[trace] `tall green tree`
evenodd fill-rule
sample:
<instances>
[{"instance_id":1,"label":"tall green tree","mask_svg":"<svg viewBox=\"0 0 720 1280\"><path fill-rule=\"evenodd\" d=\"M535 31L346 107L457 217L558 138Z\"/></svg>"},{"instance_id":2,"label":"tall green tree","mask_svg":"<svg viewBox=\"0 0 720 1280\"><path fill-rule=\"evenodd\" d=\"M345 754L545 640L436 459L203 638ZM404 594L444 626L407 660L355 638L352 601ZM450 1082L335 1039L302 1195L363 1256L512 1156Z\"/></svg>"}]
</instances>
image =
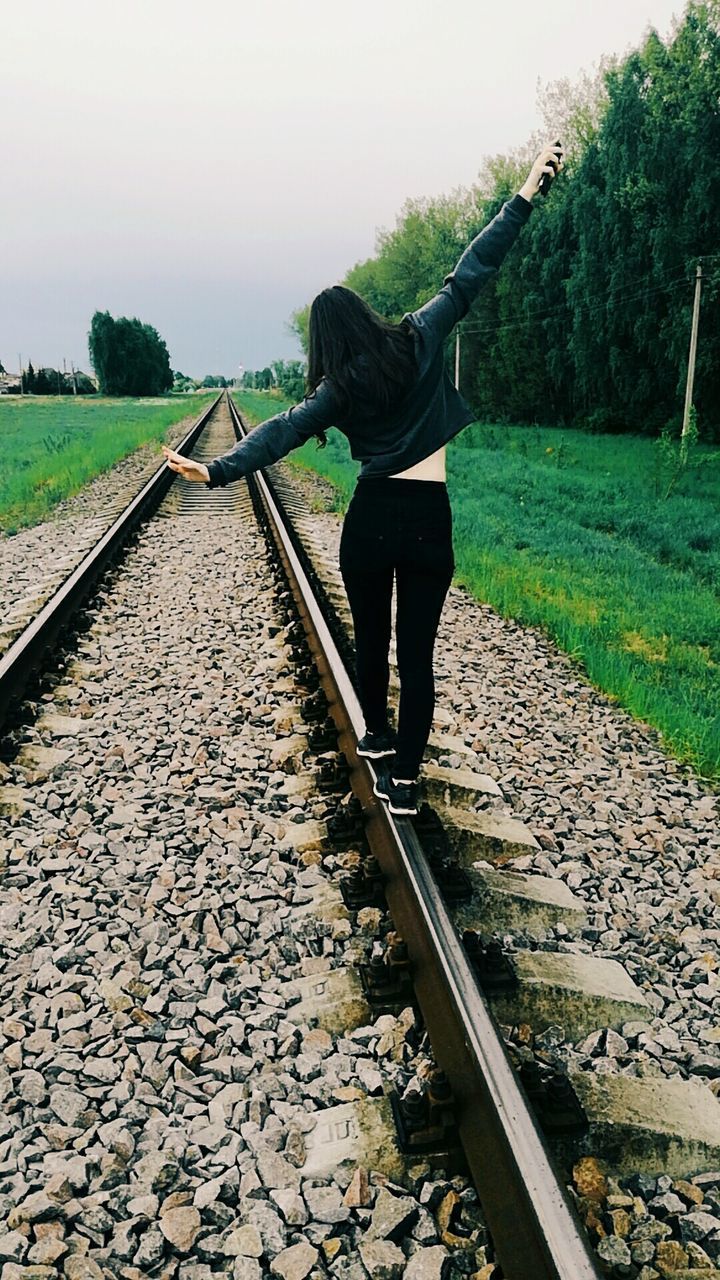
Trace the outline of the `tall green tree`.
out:
<instances>
[{"instance_id":1,"label":"tall green tree","mask_svg":"<svg viewBox=\"0 0 720 1280\"><path fill-rule=\"evenodd\" d=\"M393 229L378 233L374 256L350 268L344 281L391 321L422 304L437 290L469 241L520 187L543 142L559 135L565 147L565 166L546 201L536 196L532 216L494 279L485 286L460 326L460 387L481 418L657 433L667 424L679 424L684 396L696 263L704 257L704 278L695 382L695 404L701 437L720 438L720 188L720 0L691 0L665 41L651 28L639 48L622 57L603 58L596 75L548 85L543 96L544 129L512 153L487 158L474 186L436 199L406 202ZM293 312L292 324L306 352L308 307Z\"/></svg>"},{"instance_id":2,"label":"tall green tree","mask_svg":"<svg viewBox=\"0 0 720 1280\"><path fill-rule=\"evenodd\" d=\"M275 383L288 398L297 401L303 398L305 387L305 374L302 360L278 360L273 362L271 369Z\"/></svg>"},{"instance_id":3,"label":"tall green tree","mask_svg":"<svg viewBox=\"0 0 720 1280\"><path fill-rule=\"evenodd\" d=\"M135 318L122 317L115 319L107 312L97 312L93 315L88 341L92 364L98 378L101 393L107 395L146 396L158 395L172 388L173 378L167 346L154 327Z\"/></svg>"}]
</instances>

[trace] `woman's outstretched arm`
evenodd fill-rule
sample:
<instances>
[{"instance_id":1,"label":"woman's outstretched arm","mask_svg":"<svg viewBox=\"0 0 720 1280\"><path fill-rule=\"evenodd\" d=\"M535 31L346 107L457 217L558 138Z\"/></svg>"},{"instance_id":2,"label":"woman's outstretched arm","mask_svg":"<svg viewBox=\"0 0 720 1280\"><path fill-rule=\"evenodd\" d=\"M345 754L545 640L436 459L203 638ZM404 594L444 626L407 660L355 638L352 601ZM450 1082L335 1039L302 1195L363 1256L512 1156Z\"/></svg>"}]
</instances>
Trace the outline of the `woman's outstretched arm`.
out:
<instances>
[{"instance_id":1,"label":"woman's outstretched arm","mask_svg":"<svg viewBox=\"0 0 720 1280\"><path fill-rule=\"evenodd\" d=\"M473 301L485 283L496 274L503 260L532 212L532 200L539 190L539 183L546 172L554 174L563 166L558 155L559 145L546 146L535 161L525 182L516 195L504 203L497 215L480 231L467 248L437 294L416 311L408 314L429 342L437 345L447 337L456 323L466 315Z\"/></svg>"},{"instance_id":2,"label":"woman's outstretched arm","mask_svg":"<svg viewBox=\"0 0 720 1280\"><path fill-rule=\"evenodd\" d=\"M207 465L183 457L167 447L163 448L168 466L189 480L204 482L211 488L223 486L279 460L319 431L334 425L338 414L339 407L336 395L330 383L324 377L315 391L291 408L262 422L228 451L214 459Z\"/></svg>"}]
</instances>

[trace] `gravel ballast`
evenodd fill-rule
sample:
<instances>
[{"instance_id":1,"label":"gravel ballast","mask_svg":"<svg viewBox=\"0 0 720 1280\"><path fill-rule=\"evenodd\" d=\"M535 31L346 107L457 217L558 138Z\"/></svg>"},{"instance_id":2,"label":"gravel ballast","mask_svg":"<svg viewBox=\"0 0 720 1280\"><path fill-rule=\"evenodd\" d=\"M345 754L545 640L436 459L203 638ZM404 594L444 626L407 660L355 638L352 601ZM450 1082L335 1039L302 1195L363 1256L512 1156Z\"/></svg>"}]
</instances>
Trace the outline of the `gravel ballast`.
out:
<instances>
[{"instance_id":1,"label":"gravel ballast","mask_svg":"<svg viewBox=\"0 0 720 1280\"><path fill-rule=\"evenodd\" d=\"M130 500L152 476L164 460L158 445L153 443L141 446L87 484L76 494L57 503L48 519L10 535L0 532L0 580L2 584L2 620L0 624L0 654L4 652L64 580L75 568ZM200 415L196 412L167 428L163 441L175 448Z\"/></svg>"},{"instance_id":2,"label":"gravel ballast","mask_svg":"<svg viewBox=\"0 0 720 1280\"><path fill-rule=\"evenodd\" d=\"M0 1195L2 1280L47 1276L139 1278L146 1275L201 1280L214 1276L348 1277L429 1276L491 1275L486 1233L474 1191L467 1182L415 1165L400 1180L352 1161L321 1177L303 1173L318 1113L340 1104L374 1105L392 1083L404 1090L430 1063L411 1010L329 1033L289 1018L288 981L352 963L367 953L374 931L355 931L346 911L317 917L306 906L340 859L293 834L325 819L338 801L304 786L314 765L294 752L278 764L278 738L302 734L302 697L290 670L263 542L246 503L237 513L180 515L176 488L98 595L95 615L35 722L17 731L18 756L0 769L14 804L1 820L6 861L0 907L3 942L3 981L0 1011Z\"/></svg>"}]
</instances>

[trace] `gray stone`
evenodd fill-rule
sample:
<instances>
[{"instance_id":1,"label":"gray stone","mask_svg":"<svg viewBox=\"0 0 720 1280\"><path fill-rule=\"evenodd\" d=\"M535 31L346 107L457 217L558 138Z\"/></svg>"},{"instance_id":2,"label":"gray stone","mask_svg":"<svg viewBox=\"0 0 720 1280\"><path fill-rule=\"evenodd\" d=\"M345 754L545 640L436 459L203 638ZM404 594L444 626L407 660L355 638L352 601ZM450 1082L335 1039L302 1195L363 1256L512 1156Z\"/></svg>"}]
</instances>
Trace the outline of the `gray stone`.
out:
<instances>
[{"instance_id":1,"label":"gray stone","mask_svg":"<svg viewBox=\"0 0 720 1280\"><path fill-rule=\"evenodd\" d=\"M135 1196L127 1202L127 1211L134 1215L147 1217L149 1219L155 1218L158 1214L159 1210L159 1197L153 1194L142 1194L144 1195Z\"/></svg>"},{"instance_id":2,"label":"gray stone","mask_svg":"<svg viewBox=\"0 0 720 1280\"><path fill-rule=\"evenodd\" d=\"M63 1265L64 1274L67 1280L104 1280L103 1270L95 1260L85 1255L79 1254L73 1254L65 1258Z\"/></svg>"},{"instance_id":3,"label":"gray stone","mask_svg":"<svg viewBox=\"0 0 720 1280\"><path fill-rule=\"evenodd\" d=\"M213 1203L218 1199L223 1187L223 1177L217 1177L206 1182L197 1187L193 1197L193 1203L197 1209L202 1209Z\"/></svg>"},{"instance_id":4,"label":"gray stone","mask_svg":"<svg viewBox=\"0 0 720 1280\"><path fill-rule=\"evenodd\" d=\"M712 1233L720 1231L720 1218L703 1210L696 1210L686 1214L679 1219L678 1228L682 1240L699 1242L712 1235Z\"/></svg>"},{"instance_id":5,"label":"gray stone","mask_svg":"<svg viewBox=\"0 0 720 1280\"><path fill-rule=\"evenodd\" d=\"M134 1259L135 1264L139 1266L152 1266L162 1258L164 1251L164 1243L162 1233L153 1225L141 1235Z\"/></svg>"},{"instance_id":6,"label":"gray stone","mask_svg":"<svg viewBox=\"0 0 720 1280\"><path fill-rule=\"evenodd\" d=\"M64 1241L54 1236L45 1236L36 1241L30 1249L27 1258L27 1264L33 1263L43 1266L53 1267L68 1251L68 1247Z\"/></svg>"},{"instance_id":7,"label":"gray stone","mask_svg":"<svg viewBox=\"0 0 720 1280\"><path fill-rule=\"evenodd\" d=\"M42 1106L47 1096L47 1090L43 1076L36 1070L27 1070L18 1074L16 1081L15 1088L18 1095L24 1101L34 1106Z\"/></svg>"},{"instance_id":8,"label":"gray stone","mask_svg":"<svg viewBox=\"0 0 720 1280\"><path fill-rule=\"evenodd\" d=\"M648 1203L648 1208L659 1217L663 1219L672 1216L676 1216L685 1212L686 1207L683 1201L678 1196L671 1192L667 1192L662 1195L657 1196L651 1199Z\"/></svg>"},{"instance_id":9,"label":"gray stone","mask_svg":"<svg viewBox=\"0 0 720 1280\"><path fill-rule=\"evenodd\" d=\"M181 1252L189 1252L193 1245L201 1226L201 1217L197 1208L190 1205L182 1205L171 1208L163 1213L159 1221L160 1230L167 1240L177 1249Z\"/></svg>"},{"instance_id":10,"label":"gray stone","mask_svg":"<svg viewBox=\"0 0 720 1280\"><path fill-rule=\"evenodd\" d=\"M144 1187L154 1191L167 1189L175 1181L179 1168L178 1159L172 1151L153 1151L143 1156L134 1167L134 1172L140 1184Z\"/></svg>"},{"instance_id":11,"label":"gray stone","mask_svg":"<svg viewBox=\"0 0 720 1280\"><path fill-rule=\"evenodd\" d=\"M84 1095L77 1090L63 1085L52 1086L50 1093L50 1108L63 1123L69 1126L75 1126L82 1115L88 1108L88 1103Z\"/></svg>"},{"instance_id":12,"label":"gray stone","mask_svg":"<svg viewBox=\"0 0 720 1280\"><path fill-rule=\"evenodd\" d=\"M27 1251L29 1243L27 1237L18 1231L9 1231L0 1234L0 1259L6 1261L17 1262L21 1262Z\"/></svg>"},{"instance_id":13,"label":"gray stone","mask_svg":"<svg viewBox=\"0 0 720 1280\"><path fill-rule=\"evenodd\" d=\"M623 1238L613 1235L609 1235L600 1240L596 1247L598 1254L602 1260L612 1266L628 1266L632 1261L630 1249Z\"/></svg>"},{"instance_id":14,"label":"gray stone","mask_svg":"<svg viewBox=\"0 0 720 1280\"><path fill-rule=\"evenodd\" d=\"M662 1222L648 1214L642 1217L631 1229L629 1239L634 1244L639 1241L649 1241L656 1242L666 1239L672 1235L672 1229L669 1224Z\"/></svg>"},{"instance_id":15,"label":"gray stone","mask_svg":"<svg viewBox=\"0 0 720 1280\"><path fill-rule=\"evenodd\" d=\"M284 1280L304 1280L312 1269L319 1256L318 1250L306 1241L302 1241L283 1250L272 1259L270 1263L271 1273L280 1276Z\"/></svg>"},{"instance_id":16,"label":"gray stone","mask_svg":"<svg viewBox=\"0 0 720 1280\"><path fill-rule=\"evenodd\" d=\"M359 1250L363 1264L373 1280L399 1280L406 1263L406 1258L401 1249L395 1244L388 1240L375 1239L371 1240L364 1239L360 1241Z\"/></svg>"},{"instance_id":17,"label":"gray stone","mask_svg":"<svg viewBox=\"0 0 720 1280\"><path fill-rule=\"evenodd\" d=\"M412 1198L393 1195L382 1187L378 1193L367 1234L366 1239L389 1239L398 1242L409 1233L418 1216L418 1205Z\"/></svg>"},{"instance_id":18,"label":"gray stone","mask_svg":"<svg viewBox=\"0 0 720 1280\"><path fill-rule=\"evenodd\" d=\"M85 1059L83 1063L83 1074L102 1083L112 1083L119 1077L121 1069L120 1063L115 1059L108 1057L91 1057Z\"/></svg>"},{"instance_id":19,"label":"gray stone","mask_svg":"<svg viewBox=\"0 0 720 1280\"><path fill-rule=\"evenodd\" d=\"M227 1083L213 1097L208 1106L208 1113L211 1123L215 1124L219 1123L225 1124L229 1121L238 1102L244 1099L245 1089L242 1083Z\"/></svg>"},{"instance_id":20,"label":"gray stone","mask_svg":"<svg viewBox=\"0 0 720 1280\"><path fill-rule=\"evenodd\" d=\"M302 1226L308 1222L308 1212L302 1197L298 1192L291 1189L276 1189L271 1191L270 1197L278 1206L285 1220L289 1225Z\"/></svg>"},{"instance_id":21,"label":"gray stone","mask_svg":"<svg viewBox=\"0 0 720 1280\"><path fill-rule=\"evenodd\" d=\"M140 1226L137 1219L132 1218L118 1225L115 1230L108 1246L112 1256L124 1261L130 1261L134 1256L137 1246L137 1236Z\"/></svg>"},{"instance_id":22,"label":"gray stone","mask_svg":"<svg viewBox=\"0 0 720 1280\"><path fill-rule=\"evenodd\" d=\"M411 1231L411 1238L422 1245L433 1245L437 1242L438 1232L436 1224L430 1213L424 1207L418 1206L418 1218Z\"/></svg>"},{"instance_id":23,"label":"gray stone","mask_svg":"<svg viewBox=\"0 0 720 1280\"><path fill-rule=\"evenodd\" d=\"M217 1272L207 1264L186 1260L180 1263L178 1274L179 1280L216 1280ZM134 1276L133 1280L137 1280Z\"/></svg>"},{"instance_id":24,"label":"gray stone","mask_svg":"<svg viewBox=\"0 0 720 1280\"><path fill-rule=\"evenodd\" d=\"M344 1202L341 1192L337 1186L322 1187L314 1187L305 1185L303 1189L303 1195L311 1217L318 1222L330 1224L335 1224L347 1221L350 1216L350 1210Z\"/></svg>"},{"instance_id":25,"label":"gray stone","mask_svg":"<svg viewBox=\"0 0 720 1280\"><path fill-rule=\"evenodd\" d=\"M450 1259L447 1249L441 1245L436 1245L418 1249L413 1255L407 1265L403 1274L403 1280L443 1280L448 1270Z\"/></svg>"},{"instance_id":26,"label":"gray stone","mask_svg":"<svg viewBox=\"0 0 720 1280\"><path fill-rule=\"evenodd\" d=\"M224 1241L223 1252L226 1256L232 1257L245 1256L258 1259L263 1253L263 1243L256 1227L250 1224L246 1224L233 1230Z\"/></svg>"},{"instance_id":27,"label":"gray stone","mask_svg":"<svg viewBox=\"0 0 720 1280\"><path fill-rule=\"evenodd\" d=\"M260 1149L257 1155L257 1170L264 1187L271 1189L283 1189L300 1190L300 1173L280 1153L267 1149Z\"/></svg>"},{"instance_id":28,"label":"gray stone","mask_svg":"<svg viewBox=\"0 0 720 1280\"><path fill-rule=\"evenodd\" d=\"M261 1238L264 1252L271 1256L281 1251L287 1245L287 1231L280 1215L268 1202L255 1199L247 1199L242 1203L241 1215L244 1222L249 1222L255 1227Z\"/></svg>"},{"instance_id":29,"label":"gray stone","mask_svg":"<svg viewBox=\"0 0 720 1280\"><path fill-rule=\"evenodd\" d=\"M233 1280L261 1280L263 1272L260 1264L255 1258L244 1256L234 1258L232 1274Z\"/></svg>"}]
</instances>

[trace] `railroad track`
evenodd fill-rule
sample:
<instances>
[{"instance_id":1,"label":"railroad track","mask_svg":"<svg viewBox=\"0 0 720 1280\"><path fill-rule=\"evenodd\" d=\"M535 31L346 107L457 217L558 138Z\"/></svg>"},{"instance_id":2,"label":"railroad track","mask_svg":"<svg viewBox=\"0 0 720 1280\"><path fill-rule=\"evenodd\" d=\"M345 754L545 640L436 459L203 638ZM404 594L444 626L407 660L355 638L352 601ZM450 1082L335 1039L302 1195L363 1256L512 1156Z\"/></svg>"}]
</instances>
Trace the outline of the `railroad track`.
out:
<instances>
[{"instance_id":1,"label":"railroad track","mask_svg":"<svg viewBox=\"0 0 720 1280\"><path fill-rule=\"evenodd\" d=\"M113 521L122 515L130 501L157 469L157 451L149 443L125 457L116 465L96 477L78 493L58 503L47 520L21 529L14 535L0 537L0 579L2 583L2 609L0 619L0 655L6 651L55 592L92 550ZM168 427L164 442L176 448L188 435L198 416L197 412L184 420Z\"/></svg>"},{"instance_id":2,"label":"railroad track","mask_svg":"<svg viewBox=\"0 0 720 1280\"><path fill-rule=\"evenodd\" d=\"M21 699L30 679L43 671L53 645L71 620L77 620L82 604L105 569L122 550L136 528L157 505L173 480L164 466L157 471L128 502L124 502L118 511L113 503L103 522L98 516L95 521L97 536L85 554L78 559L72 556L70 573L58 584L54 573L47 576L54 589L48 596L42 588L34 601L20 600L14 608L24 624L18 635L10 617L2 622L12 639L0 657L0 726ZM218 396L176 446L180 449L192 450L223 397Z\"/></svg>"},{"instance_id":3,"label":"railroad track","mask_svg":"<svg viewBox=\"0 0 720 1280\"><path fill-rule=\"evenodd\" d=\"M399 1111L410 1156L432 1161L454 1151L458 1135L479 1194L496 1253L507 1280L596 1276L600 1269L564 1187L568 1161L598 1149L601 1127L595 1092L583 1098L591 1117L576 1125L556 1074L548 1097L548 1075L526 1054L523 1077L530 1092L542 1096L544 1115L557 1135L552 1155L519 1081L520 1060L511 1061L496 1021L524 1024L536 1020L538 992L563 1005L568 1017L575 1006L561 960L549 978L529 951L521 981L508 976L495 948L484 948L481 934L524 902L526 922L571 917L577 903L556 900L546 886L505 870L476 870L478 849L502 863L534 842L526 828L495 810L499 788L483 776L428 761L426 791L434 806L417 820L393 819L372 794L373 767L354 753L363 722L347 666L353 648L342 584L312 542L310 517L270 471L273 479L258 475L250 487L254 508L289 586L279 597L288 619L289 655L299 659L308 695L303 711L321 748L319 779L324 786L350 788L331 825L336 837L365 855L344 860L355 872L343 885L353 911L372 910L385 899L402 941L364 968L365 995L379 1009L403 1007L408 973L443 1079L433 1078L425 1095L409 1094ZM53 619L47 605L26 639L5 656L0 671L2 706L12 708L20 690L39 678L53 637L67 627L78 601L87 601L103 567L117 552L123 536L115 523L89 567L87 581L77 572L58 598L59 616ZM134 505L125 529L134 530L166 491L158 511L159 524L185 516L188 524L247 521L251 496L245 483L212 492L178 481L163 467L154 485ZM230 397L218 402L184 443L184 450L204 459L226 449L230 414L236 435L244 429ZM594 1007L585 988L583 1017L590 1030L608 1014L601 983L615 983L613 1018L642 1014L641 999L617 973L595 977ZM605 1116L602 1141L617 1164L617 1141L633 1144L633 1127ZM25 767L52 770L46 747L25 746ZM694 1153L695 1165L706 1169L716 1134L707 1132ZM463 745L441 734L430 749L457 755ZM488 986L496 986L489 1004L478 983L478 961ZM22 805L22 797L5 786L5 803ZM291 748L301 756L308 743L297 733ZM638 1147L631 1150L631 1162L643 1164ZM453 1100L452 1118L446 1096L448 1086ZM345 759L339 770L335 743ZM352 973L341 976L352 987Z\"/></svg>"}]
</instances>

